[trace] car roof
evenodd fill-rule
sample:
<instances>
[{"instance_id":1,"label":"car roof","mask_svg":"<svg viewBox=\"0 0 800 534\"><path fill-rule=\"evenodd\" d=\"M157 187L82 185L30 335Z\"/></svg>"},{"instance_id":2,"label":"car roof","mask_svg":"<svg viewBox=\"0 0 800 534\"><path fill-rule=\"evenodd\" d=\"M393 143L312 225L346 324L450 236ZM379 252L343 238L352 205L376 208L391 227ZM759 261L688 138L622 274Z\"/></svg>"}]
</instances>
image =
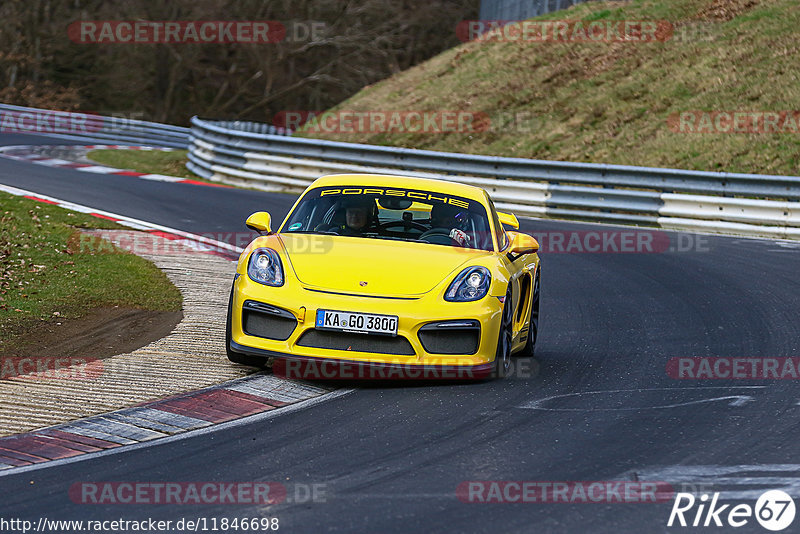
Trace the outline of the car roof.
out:
<instances>
[{"instance_id":1,"label":"car roof","mask_svg":"<svg viewBox=\"0 0 800 534\"><path fill-rule=\"evenodd\" d=\"M323 176L314 181L310 187L357 186L391 187L413 189L455 195L474 200L486 205L487 193L481 188L456 182L434 179L393 175L365 174L333 174Z\"/></svg>"}]
</instances>

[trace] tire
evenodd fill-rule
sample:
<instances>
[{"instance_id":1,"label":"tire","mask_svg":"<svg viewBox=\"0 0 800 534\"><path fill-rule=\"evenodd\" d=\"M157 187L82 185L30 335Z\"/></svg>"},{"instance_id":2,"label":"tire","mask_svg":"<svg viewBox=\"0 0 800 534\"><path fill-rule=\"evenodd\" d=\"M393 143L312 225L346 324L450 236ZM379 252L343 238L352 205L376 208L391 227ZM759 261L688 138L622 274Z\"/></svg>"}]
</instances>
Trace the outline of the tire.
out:
<instances>
[{"instance_id":1,"label":"tire","mask_svg":"<svg viewBox=\"0 0 800 534\"><path fill-rule=\"evenodd\" d=\"M495 378L503 378L508 375L511 367L511 353L513 313L511 288L507 292L501 317L501 321L495 358Z\"/></svg>"},{"instance_id":2,"label":"tire","mask_svg":"<svg viewBox=\"0 0 800 534\"><path fill-rule=\"evenodd\" d=\"M527 343L519 355L523 357L533 357L535 354L535 346L538 335L539 323L540 282L540 276L538 271L534 283L531 304L531 313L528 330Z\"/></svg>"},{"instance_id":3,"label":"tire","mask_svg":"<svg viewBox=\"0 0 800 534\"><path fill-rule=\"evenodd\" d=\"M267 359L262 357L248 355L233 351L230 346L232 335L231 325L232 319L232 305L234 289L232 286L228 304L225 334L225 346L227 357L231 362L247 366L259 368L264 368L267 363Z\"/></svg>"}]
</instances>

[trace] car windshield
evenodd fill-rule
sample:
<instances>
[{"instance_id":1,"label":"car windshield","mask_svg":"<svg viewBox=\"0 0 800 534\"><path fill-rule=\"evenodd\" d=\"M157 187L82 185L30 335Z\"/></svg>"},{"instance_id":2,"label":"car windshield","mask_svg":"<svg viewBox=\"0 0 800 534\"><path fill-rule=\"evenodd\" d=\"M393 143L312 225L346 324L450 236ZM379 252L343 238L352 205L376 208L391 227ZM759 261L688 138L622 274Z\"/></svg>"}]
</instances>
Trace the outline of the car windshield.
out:
<instances>
[{"instance_id":1,"label":"car windshield","mask_svg":"<svg viewBox=\"0 0 800 534\"><path fill-rule=\"evenodd\" d=\"M477 201L436 192L412 189L348 186L316 188L307 192L282 227L282 233L308 233L341 235L371 239L389 239L482 250L494 250L486 208Z\"/></svg>"}]
</instances>

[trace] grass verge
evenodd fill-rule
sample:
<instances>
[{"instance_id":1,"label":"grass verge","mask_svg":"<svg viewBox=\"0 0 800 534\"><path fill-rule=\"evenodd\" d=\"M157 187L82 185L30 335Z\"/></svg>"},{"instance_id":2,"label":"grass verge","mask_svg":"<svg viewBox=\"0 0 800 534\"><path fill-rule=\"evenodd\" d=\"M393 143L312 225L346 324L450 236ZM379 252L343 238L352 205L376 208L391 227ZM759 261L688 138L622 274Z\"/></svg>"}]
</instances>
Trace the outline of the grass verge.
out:
<instances>
[{"instance_id":1,"label":"grass verge","mask_svg":"<svg viewBox=\"0 0 800 534\"><path fill-rule=\"evenodd\" d=\"M148 261L136 255L108 246L100 253L76 252L70 242L81 228L123 228L113 222L0 192L0 342L6 343L44 321L80 317L95 308L114 306L160 311L180 311L183 297L165 274Z\"/></svg>"},{"instance_id":2,"label":"grass verge","mask_svg":"<svg viewBox=\"0 0 800 534\"><path fill-rule=\"evenodd\" d=\"M185 168L187 150L160 151L122 150L108 149L110 150L94 150L89 152L87 157L100 164L122 169L126 169L144 173L167 175L201 181L205 181Z\"/></svg>"}]
</instances>

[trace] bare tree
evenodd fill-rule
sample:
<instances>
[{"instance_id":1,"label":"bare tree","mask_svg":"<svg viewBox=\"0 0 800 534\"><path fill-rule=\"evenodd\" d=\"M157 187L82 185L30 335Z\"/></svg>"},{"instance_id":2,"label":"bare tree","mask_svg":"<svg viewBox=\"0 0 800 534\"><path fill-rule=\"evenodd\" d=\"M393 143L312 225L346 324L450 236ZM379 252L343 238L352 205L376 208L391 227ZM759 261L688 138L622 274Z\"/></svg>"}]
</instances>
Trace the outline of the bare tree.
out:
<instances>
[{"instance_id":1,"label":"bare tree","mask_svg":"<svg viewBox=\"0 0 800 534\"><path fill-rule=\"evenodd\" d=\"M154 120L185 124L193 114L268 121L280 110L321 110L333 106L365 86L411 66L457 43L455 27L460 20L477 17L478 0L463 2L456 0L206 0L161 2L110 0L4 0L0 8L0 100L13 103L100 112L133 113ZM278 21L287 29L287 36L278 42L211 44L175 43L73 43L66 30L75 21Z\"/></svg>"}]
</instances>

